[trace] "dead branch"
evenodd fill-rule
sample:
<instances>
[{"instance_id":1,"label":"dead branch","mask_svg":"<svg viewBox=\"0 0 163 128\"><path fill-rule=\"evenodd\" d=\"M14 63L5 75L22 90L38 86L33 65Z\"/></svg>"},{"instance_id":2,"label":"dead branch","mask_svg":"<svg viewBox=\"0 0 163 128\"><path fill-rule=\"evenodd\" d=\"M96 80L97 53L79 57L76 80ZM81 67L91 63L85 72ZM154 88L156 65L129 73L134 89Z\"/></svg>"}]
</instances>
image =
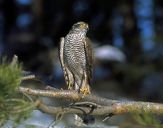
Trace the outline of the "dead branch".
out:
<instances>
[{"instance_id":1,"label":"dead branch","mask_svg":"<svg viewBox=\"0 0 163 128\"><path fill-rule=\"evenodd\" d=\"M21 81L29 80L37 78L34 76L36 75L27 75L29 76L25 76L21 78Z\"/></svg>"},{"instance_id":2,"label":"dead branch","mask_svg":"<svg viewBox=\"0 0 163 128\"><path fill-rule=\"evenodd\" d=\"M87 95L83 96L83 95L78 93L78 92L71 90L58 90L60 89L47 90L31 89L32 88L19 87L18 91L22 93L25 93L36 96L41 96L48 97L61 98L65 100L80 101L89 101L102 105L109 105L114 103L118 101L114 100L112 100L100 97L100 96L95 95L91 94L92 95Z\"/></svg>"},{"instance_id":3,"label":"dead branch","mask_svg":"<svg viewBox=\"0 0 163 128\"><path fill-rule=\"evenodd\" d=\"M77 93L77 92L70 90L39 90L28 88L23 87L19 87L18 91L21 93L25 93L30 95L39 96L50 97L57 98L61 98L65 100L79 101L82 103L83 101L83 104L75 104L74 106L62 107L58 107L48 106L41 102L37 105L38 109L46 113L52 114L65 113L87 114L94 115L106 115L111 113L114 115L116 115L128 113L150 113L159 114L159 115L163 114L163 104L147 102L133 101L124 101L112 100L108 99L93 95L87 95L83 97L83 95ZM94 103L94 108L91 107L86 104L92 105L92 107Z\"/></svg>"},{"instance_id":4,"label":"dead branch","mask_svg":"<svg viewBox=\"0 0 163 128\"><path fill-rule=\"evenodd\" d=\"M49 114L53 114L55 115L59 113L66 114L66 113L77 114L82 114L97 115L99 116L112 114L115 115L123 114L128 113L151 113L160 115L163 114L163 105L161 104L145 102L123 102L115 103L111 105L107 106L102 106L95 108L91 113L91 108L87 107L81 107L81 109L79 109L68 107L58 107L48 106L43 103L39 102L41 103L38 106L39 110L41 110L41 111Z\"/></svg>"}]
</instances>

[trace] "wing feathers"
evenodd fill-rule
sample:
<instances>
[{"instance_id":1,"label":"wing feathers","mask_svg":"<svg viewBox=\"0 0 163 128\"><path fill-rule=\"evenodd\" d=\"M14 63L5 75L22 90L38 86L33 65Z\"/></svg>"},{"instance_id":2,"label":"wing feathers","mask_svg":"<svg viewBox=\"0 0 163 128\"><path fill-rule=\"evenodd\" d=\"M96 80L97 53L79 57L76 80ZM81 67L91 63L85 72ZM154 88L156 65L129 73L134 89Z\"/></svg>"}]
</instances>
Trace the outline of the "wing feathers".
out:
<instances>
[{"instance_id":1,"label":"wing feathers","mask_svg":"<svg viewBox=\"0 0 163 128\"><path fill-rule=\"evenodd\" d=\"M87 72L86 70L87 74L88 80L90 82L92 79L93 65L93 50L91 44L91 40L90 42L89 38L85 38L83 41L85 49L86 59L86 64Z\"/></svg>"}]
</instances>

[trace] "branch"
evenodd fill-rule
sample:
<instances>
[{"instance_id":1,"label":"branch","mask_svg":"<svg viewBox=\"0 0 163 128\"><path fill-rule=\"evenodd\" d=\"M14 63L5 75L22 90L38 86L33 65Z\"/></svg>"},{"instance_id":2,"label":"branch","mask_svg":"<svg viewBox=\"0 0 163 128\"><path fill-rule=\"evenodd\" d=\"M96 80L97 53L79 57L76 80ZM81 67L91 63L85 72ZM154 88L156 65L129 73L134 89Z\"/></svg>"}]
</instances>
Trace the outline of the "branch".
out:
<instances>
[{"instance_id":1,"label":"branch","mask_svg":"<svg viewBox=\"0 0 163 128\"><path fill-rule=\"evenodd\" d=\"M96 108L92 111L91 112L91 108L87 107L80 107L76 108L66 107L56 107L48 106L41 102L40 103L37 108L43 112L54 115L59 114L82 114L97 115L99 116L112 114L115 115L123 114L128 113L151 113L160 115L163 114L163 105L161 104L152 103L146 102L148 103L142 102L127 102L115 103L109 106L101 106Z\"/></svg>"},{"instance_id":2,"label":"branch","mask_svg":"<svg viewBox=\"0 0 163 128\"><path fill-rule=\"evenodd\" d=\"M29 76L25 76L21 78L21 81L34 79L36 78L35 75L27 75Z\"/></svg>"},{"instance_id":3,"label":"branch","mask_svg":"<svg viewBox=\"0 0 163 128\"><path fill-rule=\"evenodd\" d=\"M52 90L44 90L34 89L22 87L19 87L18 90L19 92L24 93L25 93L36 96L41 96L48 97L61 98L65 100L80 101L89 101L94 102L98 104L105 105L109 105L114 103L118 101L115 100L112 100L100 97L96 95L90 94L92 95L86 95L84 96L73 90L63 90L55 89L55 88Z\"/></svg>"},{"instance_id":4,"label":"branch","mask_svg":"<svg viewBox=\"0 0 163 128\"><path fill-rule=\"evenodd\" d=\"M110 114L117 115L127 113L144 113L144 112L148 113L159 114L159 115L163 114L163 104L147 102L143 102L137 101L139 102L133 101L129 101L123 102L125 101L112 100L108 99L93 95L87 95L83 97L83 95L77 93L77 92L70 90L38 90L29 88L19 87L18 91L21 93L26 93L32 95L39 96L43 96L57 98L61 98L65 100L68 100L79 101L82 103L82 101L88 101L86 102L80 105L81 104L75 105L75 104L71 106L71 105L67 107L58 107L48 106L41 102L39 103L37 107L42 111L46 113L52 114L65 113L69 113L84 114L82 113L93 115L106 115ZM92 103L94 103L94 108L86 106L91 102Z\"/></svg>"}]
</instances>

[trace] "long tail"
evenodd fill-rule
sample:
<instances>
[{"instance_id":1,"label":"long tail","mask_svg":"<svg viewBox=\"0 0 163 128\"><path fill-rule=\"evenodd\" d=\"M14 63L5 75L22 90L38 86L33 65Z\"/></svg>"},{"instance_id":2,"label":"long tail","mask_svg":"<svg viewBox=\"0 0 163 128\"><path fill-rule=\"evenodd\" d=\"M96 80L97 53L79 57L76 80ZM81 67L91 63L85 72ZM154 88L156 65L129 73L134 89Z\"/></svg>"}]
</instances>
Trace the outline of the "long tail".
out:
<instances>
[{"instance_id":1,"label":"long tail","mask_svg":"<svg viewBox=\"0 0 163 128\"><path fill-rule=\"evenodd\" d=\"M90 92L89 82L85 73L83 71L83 75L81 80L80 78L75 84L75 90L79 90L79 93L83 93L83 95L91 93ZM80 116L76 114L74 116L75 121L75 125L81 127L88 126L86 125L91 124L95 122L95 118L94 117L90 115L86 115ZM83 91L80 90L83 89Z\"/></svg>"}]
</instances>

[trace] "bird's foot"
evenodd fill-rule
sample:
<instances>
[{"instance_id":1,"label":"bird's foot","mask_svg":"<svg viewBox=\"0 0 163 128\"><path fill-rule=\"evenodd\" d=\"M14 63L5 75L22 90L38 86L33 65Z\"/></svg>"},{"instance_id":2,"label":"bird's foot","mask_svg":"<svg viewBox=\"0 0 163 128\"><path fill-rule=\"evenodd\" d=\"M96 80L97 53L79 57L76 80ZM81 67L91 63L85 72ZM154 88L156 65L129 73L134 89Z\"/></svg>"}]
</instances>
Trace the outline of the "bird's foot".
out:
<instances>
[{"instance_id":1,"label":"bird's foot","mask_svg":"<svg viewBox=\"0 0 163 128\"><path fill-rule=\"evenodd\" d=\"M79 90L81 91L79 92L83 94L82 98L84 98L85 95L87 95L91 93L89 87L83 87Z\"/></svg>"},{"instance_id":2,"label":"bird's foot","mask_svg":"<svg viewBox=\"0 0 163 128\"><path fill-rule=\"evenodd\" d=\"M68 86L68 90L72 90L73 88L71 87L73 87L69 82Z\"/></svg>"}]
</instances>

